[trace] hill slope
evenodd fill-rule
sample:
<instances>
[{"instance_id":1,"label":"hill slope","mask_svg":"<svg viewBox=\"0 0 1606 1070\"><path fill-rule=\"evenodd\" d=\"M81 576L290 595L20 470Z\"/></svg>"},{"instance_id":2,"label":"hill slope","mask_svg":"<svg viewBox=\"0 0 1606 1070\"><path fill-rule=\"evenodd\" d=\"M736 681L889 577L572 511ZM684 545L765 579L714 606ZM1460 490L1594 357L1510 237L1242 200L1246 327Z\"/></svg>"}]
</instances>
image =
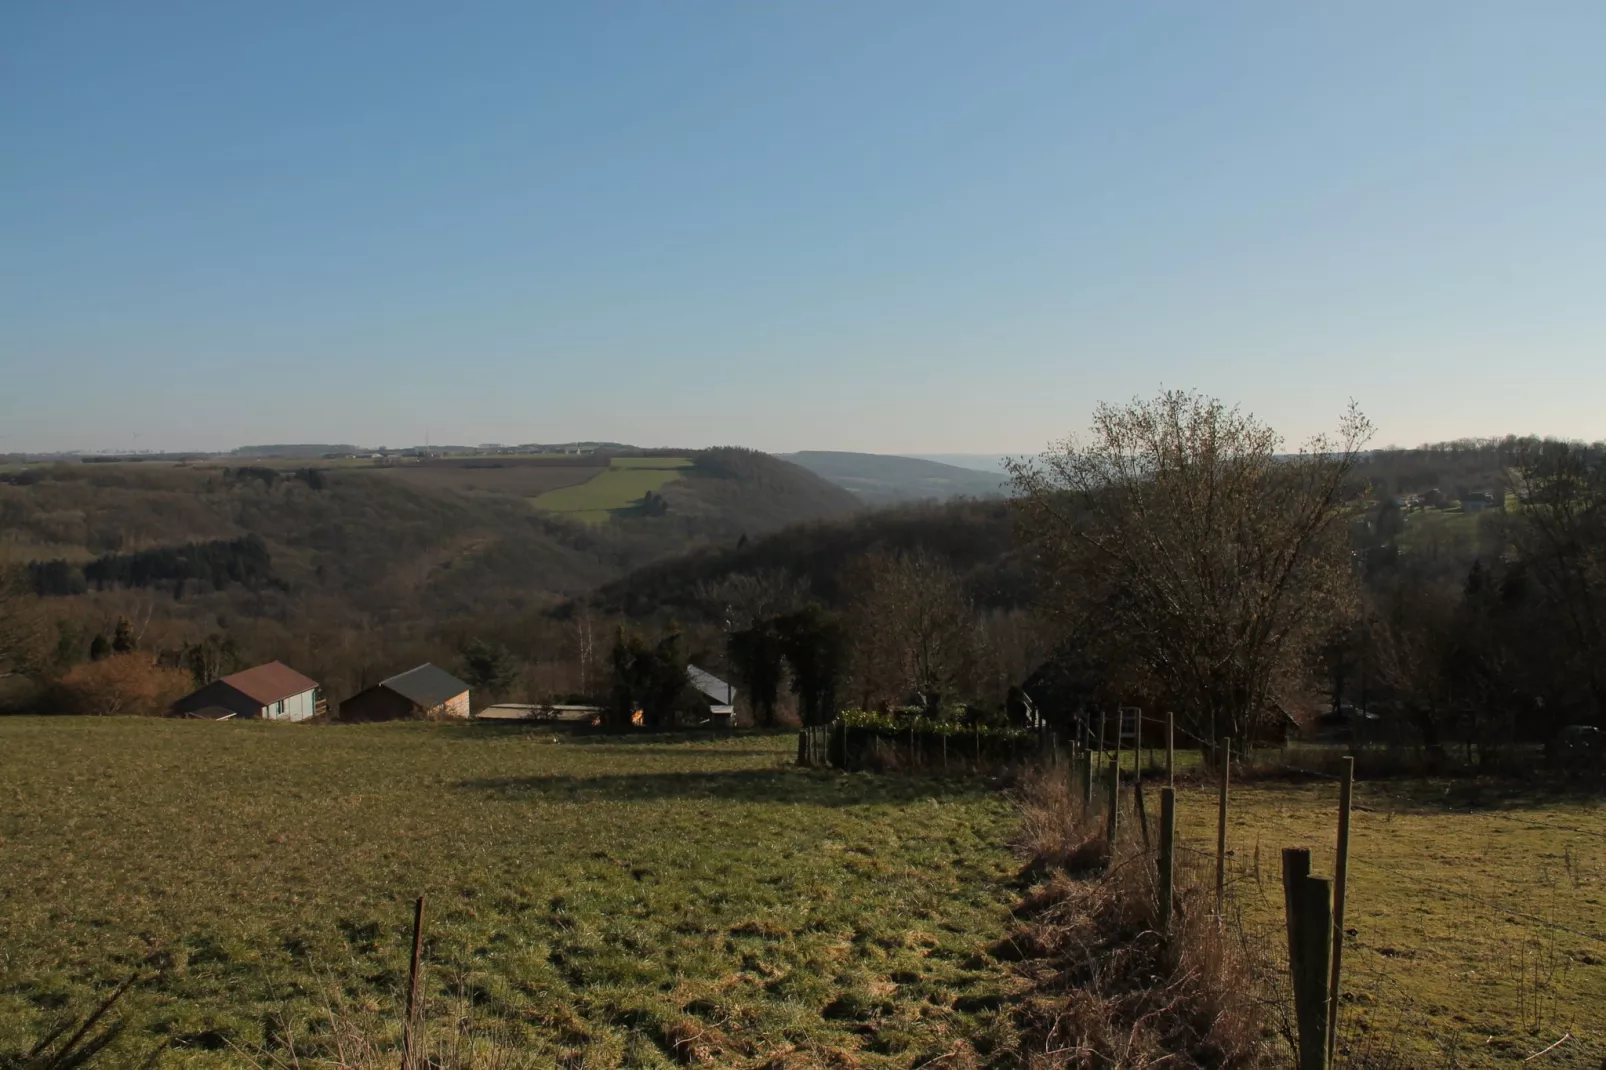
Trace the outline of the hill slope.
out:
<instances>
[{"instance_id":1,"label":"hill slope","mask_svg":"<svg viewBox=\"0 0 1606 1070\"><path fill-rule=\"evenodd\" d=\"M68 664L84 656L91 636L124 615L146 623L150 649L177 649L215 632L227 633L250 657L287 659L335 690L357 687L373 668L384 675L428 657L452 657L457 641L536 612L663 557L759 535L792 523L844 516L859 508L852 495L799 468L755 451L720 449L683 454L691 463L651 509L620 509L601 524L585 524L532 507L529 495L470 467L423 485L396 477L395 468L334 467L322 470L163 464L61 464L0 473L0 565L21 566L44 598L44 610L62 625L61 651Z\"/></svg>"},{"instance_id":2,"label":"hill slope","mask_svg":"<svg viewBox=\"0 0 1606 1070\"><path fill-rule=\"evenodd\" d=\"M780 456L849 491L867 504L882 505L921 500L945 500L957 497L991 497L1003 493L1006 481L1003 475L911 457L832 451L805 451Z\"/></svg>"},{"instance_id":3,"label":"hill slope","mask_svg":"<svg viewBox=\"0 0 1606 1070\"><path fill-rule=\"evenodd\" d=\"M826 605L843 606L857 593L846 586L850 565L869 552L926 551L948 561L963 578L970 595L980 606L1005 609L1027 605L1032 587L1027 564L1016 548L1009 503L995 499L911 504L842 519L788 527L740 545L712 547L656 562L602 586L592 598L601 609L637 618L661 617L692 621L706 610L701 593L733 576L766 573L784 573Z\"/></svg>"}]
</instances>

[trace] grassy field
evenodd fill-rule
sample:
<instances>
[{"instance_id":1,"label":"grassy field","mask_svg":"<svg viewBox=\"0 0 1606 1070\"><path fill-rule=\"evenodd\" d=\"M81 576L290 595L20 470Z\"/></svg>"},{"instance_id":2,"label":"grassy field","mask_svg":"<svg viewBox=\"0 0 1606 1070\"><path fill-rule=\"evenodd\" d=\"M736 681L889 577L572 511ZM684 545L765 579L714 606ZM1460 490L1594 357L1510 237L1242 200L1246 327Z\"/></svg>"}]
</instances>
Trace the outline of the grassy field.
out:
<instances>
[{"instance_id":1,"label":"grassy field","mask_svg":"<svg viewBox=\"0 0 1606 1070\"><path fill-rule=\"evenodd\" d=\"M1510 1065L1570 1032L1573 1038L1542 1065L1598 1068L1606 1057L1606 807L1597 799L1522 794L1468 782L1384 783L1357 784L1346 927L1353 930L1344 954L1348 980L1341 1035L1356 1049L1395 1050L1405 1066L1445 1067L1448 1051L1462 1067ZM1286 957L1279 853L1283 847L1310 847L1317 875L1332 875L1338 789L1330 781L1296 784L1258 781L1233 792L1229 836L1233 893L1248 931L1270 958ZM1179 835L1203 865L1212 867L1217 795L1209 784L1179 790Z\"/></svg>"},{"instance_id":2,"label":"grassy field","mask_svg":"<svg viewBox=\"0 0 1606 1070\"><path fill-rule=\"evenodd\" d=\"M497 493L523 497L534 497L563 488L580 485L608 469L603 466L578 457L575 464L520 464L517 458L505 460L495 458L456 462L435 462L427 464L402 464L372 467L374 477L390 479L423 489Z\"/></svg>"},{"instance_id":3,"label":"grassy field","mask_svg":"<svg viewBox=\"0 0 1606 1070\"><path fill-rule=\"evenodd\" d=\"M1008 930L1014 862L1003 846L1013 822L998 794L927 781L807 772L788 767L792 736L650 742L560 740L519 727L420 725L310 726L119 720L0 719L0 1054L143 963L162 971L131 998L141 1037L168 1036L192 1061L230 1063L288 1030L306 1046L330 992L359 1012L394 1016L404 979L412 897L429 895L428 986L437 1009L457 995L541 1066L675 1066L676 1042L695 1035L717 1065L742 1065L787 1052L802 1065L919 1066L952 1049L962 1036L984 1044L1004 1027L994 1019L1007 968L976 952Z\"/></svg>"},{"instance_id":4,"label":"grassy field","mask_svg":"<svg viewBox=\"0 0 1606 1070\"><path fill-rule=\"evenodd\" d=\"M581 522L596 524L606 522L615 510L627 508L650 491L656 492L668 483L678 480L693 463L689 458L665 457L615 457L609 467L601 470L586 482L546 492L535 497L532 502L537 508L566 515Z\"/></svg>"}]
</instances>

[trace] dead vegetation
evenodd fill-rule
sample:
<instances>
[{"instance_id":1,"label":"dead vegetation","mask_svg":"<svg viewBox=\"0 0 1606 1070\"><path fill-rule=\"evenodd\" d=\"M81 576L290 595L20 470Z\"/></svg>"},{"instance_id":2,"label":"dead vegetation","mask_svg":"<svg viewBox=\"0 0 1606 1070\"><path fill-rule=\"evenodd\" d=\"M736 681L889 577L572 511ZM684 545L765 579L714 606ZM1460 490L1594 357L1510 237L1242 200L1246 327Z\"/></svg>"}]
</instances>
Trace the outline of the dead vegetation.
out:
<instances>
[{"instance_id":1,"label":"dead vegetation","mask_svg":"<svg viewBox=\"0 0 1606 1070\"><path fill-rule=\"evenodd\" d=\"M1085 813L1062 772L1035 775L1023 785L1019 798L1022 820L1018 843L1033 885L1016 909L1020 925L997 954L1018 959L1017 970L1030 987L1018 1010L1021 1061L1031 1068L1247 1068L1269 1065L1269 1024L1254 996L1250 961L1187 866L1178 873L1178 909L1168 936L1160 932L1153 856L1125 837L1109 857L1101 815Z\"/></svg>"}]
</instances>

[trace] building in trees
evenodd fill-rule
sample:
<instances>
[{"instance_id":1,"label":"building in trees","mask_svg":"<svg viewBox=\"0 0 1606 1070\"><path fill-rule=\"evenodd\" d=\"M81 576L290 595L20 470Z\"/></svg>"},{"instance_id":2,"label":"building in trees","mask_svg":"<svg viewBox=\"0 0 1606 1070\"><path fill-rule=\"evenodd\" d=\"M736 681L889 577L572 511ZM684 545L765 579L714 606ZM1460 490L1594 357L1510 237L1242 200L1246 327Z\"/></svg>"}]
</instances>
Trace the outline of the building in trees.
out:
<instances>
[{"instance_id":1,"label":"building in trees","mask_svg":"<svg viewBox=\"0 0 1606 1070\"><path fill-rule=\"evenodd\" d=\"M708 700L710 717L717 722L729 724L734 715L734 705L737 692L732 685L693 665L688 665L686 672L689 685Z\"/></svg>"},{"instance_id":2,"label":"building in trees","mask_svg":"<svg viewBox=\"0 0 1606 1070\"><path fill-rule=\"evenodd\" d=\"M327 711L318 683L279 662L275 661L220 678L176 701L172 707L174 715L223 719L233 717L291 721L305 720Z\"/></svg>"},{"instance_id":3,"label":"building in trees","mask_svg":"<svg viewBox=\"0 0 1606 1070\"><path fill-rule=\"evenodd\" d=\"M364 722L411 719L426 720L467 719L470 715L470 688L468 684L431 663L425 663L405 672L390 677L342 702L339 708L340 721Z\"/></svg>"}]
</instances>

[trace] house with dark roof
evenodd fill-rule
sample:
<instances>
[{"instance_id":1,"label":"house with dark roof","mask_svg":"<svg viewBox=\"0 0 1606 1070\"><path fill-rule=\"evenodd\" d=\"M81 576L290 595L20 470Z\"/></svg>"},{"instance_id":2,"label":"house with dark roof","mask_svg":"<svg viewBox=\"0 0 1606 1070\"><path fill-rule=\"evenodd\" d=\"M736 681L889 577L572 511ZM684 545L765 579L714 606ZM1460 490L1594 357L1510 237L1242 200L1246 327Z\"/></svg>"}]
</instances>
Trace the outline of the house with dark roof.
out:
<instances>
[{"instance_id":1,"label":"house with dark roof","mask_svg":"<svg viewBox=\"0 0 1606 1070\"><path fill-rule=\"evenodd\" d=\"M341 721L360 722L406 719L434 720L468 718L470 714L469 685L429 662L388 678L340 703L339 714Z\"/></svg>"},{"instance_id":2,"label":"house with dark roof","mask_svg":"<svg viewBox=\"0 0 1606 1070\"><path fill-rule=\"evenodd\" d=\"M174 715L198 718L222 719L237 718L294 721L306 720L327 710L316 682L280 662L274 661L219 678L175 702L172 708Z\"/></svg>"}]
</instances>

